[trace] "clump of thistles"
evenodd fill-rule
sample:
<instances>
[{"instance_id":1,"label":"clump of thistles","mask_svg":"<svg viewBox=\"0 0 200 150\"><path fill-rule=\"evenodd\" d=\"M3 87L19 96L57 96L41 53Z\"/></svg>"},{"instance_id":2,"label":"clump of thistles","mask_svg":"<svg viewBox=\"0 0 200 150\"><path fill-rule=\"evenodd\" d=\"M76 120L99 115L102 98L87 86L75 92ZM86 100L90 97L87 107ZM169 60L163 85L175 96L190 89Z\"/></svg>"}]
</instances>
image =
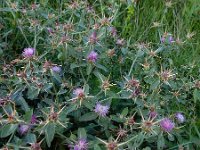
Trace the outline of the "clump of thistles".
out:
<instances>
[{"instance_id":1,"label":"clump of thistles","mask_svg":"<svg viewBox=\"0 0 200 150\"><path fill-rule=\"evenodd\" d=\"M90 62L95 63L97 61L98 53L94 52L96 51L91 51L87 57L87 60Z\"/></svg>"},{"instance_id":2,"label":"clump of thistles","mask_svg":"<svg viewBox=\"0 0 200 150\"><path fill-rule=\"evenodd\" d=\"M109 110L110 107L106 105L102 105L99 103L97 103L94 110L99 116L104 117L108 114Z\"/></svg>"},{"instance_id":3,"label":"clump of thistles","mask_svg":"<svg viewBox=\"0 0 200 150\"><path fill-rule=\"evenodd\" d=\"M185 120L185 118L182 113L177 113L176 112L175 117L179 123L183 123Z\"/></svg>"},{"instance_id":4,"label":"clump of thistles","mask_svg":"<svg viewBox=\"0 0 200 150\"><path fill-rule=\"evenodd\" d=\"M168 118L164 118L164 119L160 121L160 127L161 127L163 131L167 132L171 132L175 126L175 124Z\"/></svg>"},{"instance_id":5,"label":"clump of thistles","mask_svg":"<svg viewBox=\"0 0 200 150\"><path fill-rule=\"evenodd\" d=\"M73 150L87 150L88 148L88 141L87 143L86 139L79 139L75 144L73 148Z\"/></svg>"},{"instance_id":6,"label":"clump of thistles","mask_svg":"<svg viewBox=\"0 0 200 150\"><path fill-rule=\"evenodd\" d=\"M33 48L25 48L22 54L24 56L22 57L29 58L33 57L35 53L35 49Z\"/></svg>"}]
</instances>

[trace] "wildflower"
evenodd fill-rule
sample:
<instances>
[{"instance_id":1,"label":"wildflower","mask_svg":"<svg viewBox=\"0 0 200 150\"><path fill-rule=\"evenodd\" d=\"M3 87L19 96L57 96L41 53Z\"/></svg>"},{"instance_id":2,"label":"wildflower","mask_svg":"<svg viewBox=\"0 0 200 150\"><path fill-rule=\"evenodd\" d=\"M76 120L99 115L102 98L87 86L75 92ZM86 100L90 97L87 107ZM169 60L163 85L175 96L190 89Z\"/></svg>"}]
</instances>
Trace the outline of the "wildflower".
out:
<instances>
[{"instance_id":1,"label":"wildflower","mask_svg":"<svg viewBox=\"0 0 200 150\"><path fill-rule=\"evenodd\" d=\"M179 123L183 123L185 120L185 118L182 113L176 113L175 116Z\"/></svg>"},{"instance_id":2,"label":"wildflower","mask_svg":"<svg viewBox=\"0 0 200 150\"><path fill-rule=\"evenodd\" d=\"M86 139L79 139L74 146L74 150L87 150L88 148L88 141L87 143Z\"/></svg>"},{"instance_id":3,"label":"wildflower","mask_svg":"<svg viewBox=\"0 0 200 150\"><path fill-rule=\"evenodd\" d=\"M115 27L111 27L110 30L112 36L115 37L117 36L117 31Z\"/></svg>"},{"instance_id":4,"label":"wildflower","mask_svg":"<svg viewBox=\"0 0 200 150\"><path fill-rule=\"evenodd\" d=\"M38 121L37 120L36 115L32 115L31 119L31 123L34 124Z\"/></svg>"},{"instance_id":5,"label":"wildflower","mask_svg":"<svg viewBox=\"0 0 200 150\"><path fill-rule=\"evenodd\" d=\"M94 44L98 41L97 34L98 33L94 32L90 35L89 40L89 42L92 44Z\"/></svg>"},{"instance_id":6,"label":"wildflower","mask_svg":"<svg viewBox=\"0 0 200 150\"><path fill-rule=\"evenodd\" d=\"M30 126L28 125L19 125L19 133L22 135L26 134L30 128Z\"/></svg>"},{"instance_id":7,"label":"wildflower","mask_svg":"<svg viewBox=\"0 0 200 150\"><path fill-rule=\"evenodd\" d=\"M175 126L173 122L168 118L163 118L165 119L161 120L160 125L162 129L166 132L168 132L172 131Z\"/></svg>"},{"instance_id":8,"label":"wildflower","mask_svg":"<svg viewBox=\"0 0 200 150\"><path fill-rule=\"evenodd\" d=\"M91 51L87 57L87 60L90 62L95 63L97 59L98 54L96 52L92 51Z\"/></svg>"},{"instance_id":9,"label":"wildflower","mask_svg":"<svg viewBox=\"0 0 200 150\"><path fill-rule=\"evenodd\" d=\"M169 38L169 43L173 43L174 41L173 37L170 35Z\"/></svg>"},{"instance_id":10,"label":"wildflower","mask_svg":"<svg viewBox=\"0 0 200 150\"><path fill-rule=\"evenodd\" d=\"M57 66L54 66L50 69L52 69L52 71L56 73L60 73L61 71L61 67Z\"/></svg>"},{"instance_id":11,"label":"wildflower","mask_svg":"<svg viewBox=\"0 0 200 150\"><path fill-rule=\"evenodd\" d=\"M85 96L84 91L82 88L76 88L73 92L73 93L76 97L80 99L84 97Z\"/></svg>"},{"instance_id":12,"label":"wildflower","mask_svg":"<svg viewBox=\"0 0 200 150\"><path fill-rule=\"evenodd\" d=\"M125 42L124 39L118 39L116 43L117 45L122 46L126 43Z\"/></svg>"},{"instance_id":13,"label":"wildflower","mask_svg":"<svg viewBox=\"0 0 200 150\"><path fill-rule=\"evenodd\" d=\"M99 116L104 117L108 114L109 108L109 106L105 105L106 106L99 104L101 103L97 103L94 110Z\"/></svg>"},{"instance_id":14,"label":"wildflower","mask_svg":"<svg viewBox=\"0 0 200 150\"><path fill-rule=\"evenodd\" d=\"M25 48L22 54L24 56L22 57L29 58L33 57L34 53L35 53L35 49L33 48Z\"/></svg>"},{"instance_id":15,"label":"wildflower","mask_svg":"<svg viewBox=\"0 0 200 150\"><path fill-rule=\"evenodd\" d=\"M156 111L150 111L149 116L150 118L154 118L158 115Z\"/></svg>"}]
</instances>

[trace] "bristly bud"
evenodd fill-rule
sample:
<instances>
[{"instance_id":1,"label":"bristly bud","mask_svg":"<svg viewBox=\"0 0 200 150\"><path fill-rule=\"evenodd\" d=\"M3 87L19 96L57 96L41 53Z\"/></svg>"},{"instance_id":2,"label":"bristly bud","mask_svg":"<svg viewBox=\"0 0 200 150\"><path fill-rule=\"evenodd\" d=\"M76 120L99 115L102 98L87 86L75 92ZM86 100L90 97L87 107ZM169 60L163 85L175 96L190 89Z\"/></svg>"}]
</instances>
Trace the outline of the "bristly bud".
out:
<instances>
[{"instance_id":1,"label":"bristly bud","mask_svg":"<svg viewBox=\"0 0 200 150\"><path fill-rule=\"evenodd\" d=\"M110 150L115 150L119 147L118 146L116 142L111 142L107 144L107 149Z\"/></svg>"},{"instance_id":2,"label":"bristly bud","mask_svg":"<svg viewBox=\"0 0 200 150\"><path fill-rule=\"evenodd\" d=\"M116 37L117 35L117 29L114 27L110 27L110 32L113 37Z\"/></svg>"},{"instance_id":3,"label":"bristly bud","mask_svg":"<svg viewBox=\"0 0 200 150\"><path fill-rule=\"evenodd\" d=\"M118 39L116 43L117 45L122 46L125 44L125 40L123 39Z\"/></svg>"},{"instance_id":4,"label":"bristly bud","mask_svg":"<svg viewBox=\"0 0 200 150\"><path fill-rule=\"evenodd\" d=\"M40 146L40 143L32 143L31 146L31 150L42 150Z\"/></svg>"},{"instance_id":5,"label":"bristly bud","mask_svg":"<svg viewBox=\"0 0 200 150\"><path fill-rule=\"evenodd\" d=\"M96 62L98 57L98 53L94 52L96 51L91 51L87 57L88 62L95 63Z\"/></svg>"},{"instance_id":6,"label":"bristly bud","mask_svg":"<svg viewBox=\"0 0 200 150\"><path fill-rule=\"evenodd\" d=\"M82 100L85 96L84 91L82 88L76 88L73 92L73 93L76 97L77 98Z\"/></svg>"},{"instance_id":7,"label":"bristly bud","mask_svg":"<svg viewBox=\"0 0 200 150\"><path fill-rule=\"evenodd\" d=\"M97 34L95 30L90 36L89 39L89 43L94 44L98 41Z\"/></svg>"},{"instance_id":8,"label":"bristly bud","mask_svg":"<svg viewBox=\"0 0 200 150\"><path fill-rule=\"evenodd\" d=\"M109 49L107 52L108 57L112 58L115 54L115 50L113 49Z\"/></svg>"}]
</instances>

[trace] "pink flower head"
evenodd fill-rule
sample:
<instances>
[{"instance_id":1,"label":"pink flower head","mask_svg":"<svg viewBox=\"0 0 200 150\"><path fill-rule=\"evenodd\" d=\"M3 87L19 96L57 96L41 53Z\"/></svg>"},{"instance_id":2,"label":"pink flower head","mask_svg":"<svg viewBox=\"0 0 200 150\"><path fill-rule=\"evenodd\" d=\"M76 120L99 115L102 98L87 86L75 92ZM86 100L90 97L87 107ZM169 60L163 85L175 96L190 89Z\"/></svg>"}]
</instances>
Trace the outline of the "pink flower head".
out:
<instances>
[{"instance_id":1,"label":"pink flower head","mask_svg":"<svg viewBox=\"0 0 200 150\"><path fill-rule=\"evenodd\" d=\"M94 110L99 116L104 117L108 114L109 110L109 106L105 105L106 106L99 104L101 103L97 103Z\"/></svg>"},{"instance_id":2,"label":"pink flower head","mask_svg":"<svg viewBox=\"0 0 200 150\"><path fill-rule=\"evenodd\" d=\"M62 69L60 69L62 68L58 66L54 66L51 68L53 72L58 73L60 73Z\"/></svg>"},{"instance_id":3,"label":"pink flower head","mask_svg":"<svg viewBox=\"0 0 200 150\"><path fill-rule=\"evenodd\" d=\"M83 98L85 94L84 95L84 90L81 88L76 88L73 92L74 95L79 98Z\"/></svg>"},{"instance_id":4,"label":"pink flower head","mask_svg":"<svg viewBox=\"0 0 200 150\"><path fill-rule=\"evenodd\" d=\"M175 118L176 116L176 118L179 123L183 123L185 120L185 118L182 113L176 113Z\"/></svg>"},{"instance_id":5,"label":"pink flower head","mask_svg":"<svg viewBox=\"0 0 200 150\"><path fill-rule=\"evenodd\" d=\"M89 40L89 42L92 44L94 44L98 41L97 34L95 31L90 35Z\"/></svg>"},{"instance_id":6,"label":"pink flower head","mask_svg":"<svg viewBox=\"0 0 200 150\"><path fill-rule=\"evenodd\" d=\"M27 133L30 128L30 127L31 126L27 125L22 124L24 125L19 125L19 130L18 130L21 135L23 135Z\"/></svg>"},{"instance_id":7,"label":"pink flower head","mask_svg":"<svg viewBox=\"0 0 200 150\"><path fill-rule=\"evenodd\" d=\"M87 59L90 63L91 62L95 63L97 59L98 55L95 51L91 51L87 57Z\"/></svg>"},{"instance_id":8,"label":"pink flower head","mask_svg":"<svg viewBox=\"0 0 200 150\"><path fill-rule=\"evenodd\" d=\"M74 150L87 150L88 148L88 141L87 143L86 139L79 139L74 146Z\"/></svg>"},{"instance_id":9,"label":"pink flower head","mask_svg":"<svg viewBox=\"0 0 200 150\"><path fill-rule=\"evenodd\" d=\"M158 115L156 111L150 111L149 116L150 118L154 118Z\"/></svg>"},{"instance_id":10,"label":"pink flower head","mask_svg":"<svg viewBox=\"0 0 200 150\"><path fill-rule=\"evenodd\" d=\"M122 46L125 44L125 40L123 39L118 39L116 43L117 45Z\"/></svg>"},{"instance_id":11,"label":"pink flower head","mask_svg":"<svg viewBox=\"0 0 200 150\"><path fill-rule=\"evenodd\" d=\"M34 53L35 53L35 49L33 48L25 48L22 54L24 56L22 57L29 58L33 57Z\"/></svg>"},{"instance_id":12,"label":"pink flower head","mask_svg":"<svg viewBox=\"0 0 200 150\"><path fill-rule=\"evenodd\" d=\"M115 27L111 27L110 30L112 36L115 37L117 36L117 31Z\"/></svg>"},{"instance_id":13,"label":"pink flower head","mask_svg":"<svg viewBox=\"0 0 200 150\"><path fill-rule=\"evenodd\" d=\"M169 43L173 43L174 41L173 37L170 35L169 38Z\"/></svg>"},{"instance_id":14,"label":"pink flower head","mask_svg":"<svg viewBox=\"0 0 200 150\"><path fill-rule=\"evenodd\" d=\"M171 132L175 126L175 124L168 118L164 118L164 119L160 121L160 125L162 129L166 132Z\"/></svg>"},{"instance_id":15,"label":"pink flower head","mask_svg":"<svg viewBox=\"0 0 200 150\"><path fill-rule=\"evenodd\" d=\"M32 115L31 119L31 123L34 124L38 121L36 115Z\"/></svg>"}]
</instances>

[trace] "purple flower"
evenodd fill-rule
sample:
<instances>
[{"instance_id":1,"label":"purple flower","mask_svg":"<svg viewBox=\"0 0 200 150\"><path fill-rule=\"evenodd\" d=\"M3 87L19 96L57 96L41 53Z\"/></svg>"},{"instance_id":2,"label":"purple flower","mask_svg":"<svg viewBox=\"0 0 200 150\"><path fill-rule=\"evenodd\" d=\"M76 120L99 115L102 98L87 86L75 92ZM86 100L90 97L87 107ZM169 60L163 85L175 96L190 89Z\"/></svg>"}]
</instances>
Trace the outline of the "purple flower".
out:
<instances>
[{"instance_id":1,"label":"purple flower","mask_svg":"<svg viewBox=\"0 0 200 150\"><path fill-rule=\"evenodd\" d=\"M94 44L98 41L97 34L95 31L90 35L89 40L89 42L92 44Z\"/></svg>"},{"instance_id":2,"label":"purple flower","mask_svg":"<svg viewBox=\"0 0 200 150\"><path fill-rule=\"evenodd\" d=\"M19 130L18 130L21 135L23 135L27 133L30 128L30 126L28 125L19 125Z\"/></svg>"},{"instance_id":3,"label":"purple flower","mask_svg":"<svg viewBox=\"0 0 200 150\"><path fill-rule=\"evenodd\" d=\"M150 118L154 118L158 115L156 111L150 111L149 116Z\"/></svg>"},{"instance_id":4,"label":"purple flower","mask_svg":"<svg viewBox=\"0 0 200 150\"><path fill-rule=\"evenodd\" d=\"M99 116L105 117L108 113L109 109L109 106L105 105L106 106L99 104L101 103L97 103L94 110Z\"/></svg>"},{"instance_id":5,"label":"purple flower","mask_svg":"<svg viewBox=\"0 0 200 150\"><path fill-rule=\"evenodd\" d=\"M73 92L74 95L79 98L83 98L84 96L84 90L81 88L76 88Z\"/></svg>"},{"instance_id":6,"label":"purple flower","mask_svg":"<svg viewBox=\"0 0 200 150\"><path fill-rule=\"evenodd\" d=\"M176 113L175 118L176 116L176 118L179 123L183 123L185 120L185 118L182 113Z\"/></svg>"},{"instance_id":7,"label":"purple flower","mask_svg":"<svg viewBox=\"0 0 200 150\"><path fill-rule=\"evenodd\" d=\"M34 53L35 53L35 49L33 48L25 48L22 54L24 56L22 57L29 58L33 57Z\"/></svg>"},{"instance_id":8,"label":"purple flower","mask_svg":"<svg viewBox=\"0 0 200 150\"><path fill-rule=\"evenodd\" d=\"M173 37L170 35L169 38L169 43L173 43L174 41Z\"/></svg>"},{"instance_id":9,"label":"purple flower","mask_svg":"<svg viewBox=\"0 0 200 150\"><path fill-rule=\"evenodd\" d=\"M166 132L168 132L172 131L175 126L173 122L168 118L164 118L164 119L160 121L160 125L162 129Z\"/></svg>"},{"instance_id":10,"label":"purple flower","mask_svg":"<svg viewBox=\"0 0 200 150\"><path fill-rule=\"evenodd\" d=\"M125 44L125 40L123 39L118 39L116 43L117 45L122 46Z\"/></svg>"},{"instance_id":11,"label":"purple flower","mask_svg":"<svg viewBox=\"0 0 200 150\"><path fill-rule=\"evenodd\" d=\"M161 38L161 42L164 43L165 41L165 37L164 36Z\"/></svg>"},{"instance_id":12,"label":"purple flower","mask_svg":"<svg viewBox=\"0 0 200 150\"><path fill-rule=\"evenodd\" d=\"M115 27L111 27L110 30L112 36L115 37L117 36L117 31Z\"/></svg>"},{"instance_id":13,"label":"purple flower","mask_svg":"<svg viewBox=\"0 0 200 150\"><path fill-rule=\"evenodd\" d=\"M53 33L53 29L49 27L47 29L48 33L52 34Z\"/></svg>"},{"instance_id":14,"label":"purple flower","mask_svg":"<svg viewBox=\"0 0 200 150\"><path fill-rule=\"evenodd\" d=\"M87 150L88 148L88 141L87 143L86 139L79 139L74 146L74 150Z\"/></svg>"},{"instance_id":15,"label":"purple flower","mask_svg":"<svg viewBox=\"0 0 200 150\"><path fill-rule=\"evenodd\" d=\"M36 115L32 115L31 119L31 123L34 124L38 121Z\"/></svg>"},{"instance_id":16,"label":"purple flower","mask_svg":"<svg viewBox=\"0 0 200 150\"><path fill-rule=\"evenodd\" d=\"M53 72L58 73L60 73L62 69L60 69L62 68L58 66L54 66L51 68Z\"/></svg>"},{"instance_id":17,"label":"purple flower","mask_svg":"<svg viewBox=\"0 0 200 150\"><path fill-rule=\"evenodd\" d=\"M95 51L91 51L87 57L87 59L90 63L91 62L95 63L97 59L98 55Z\"/></svg>"}]
</instances>

